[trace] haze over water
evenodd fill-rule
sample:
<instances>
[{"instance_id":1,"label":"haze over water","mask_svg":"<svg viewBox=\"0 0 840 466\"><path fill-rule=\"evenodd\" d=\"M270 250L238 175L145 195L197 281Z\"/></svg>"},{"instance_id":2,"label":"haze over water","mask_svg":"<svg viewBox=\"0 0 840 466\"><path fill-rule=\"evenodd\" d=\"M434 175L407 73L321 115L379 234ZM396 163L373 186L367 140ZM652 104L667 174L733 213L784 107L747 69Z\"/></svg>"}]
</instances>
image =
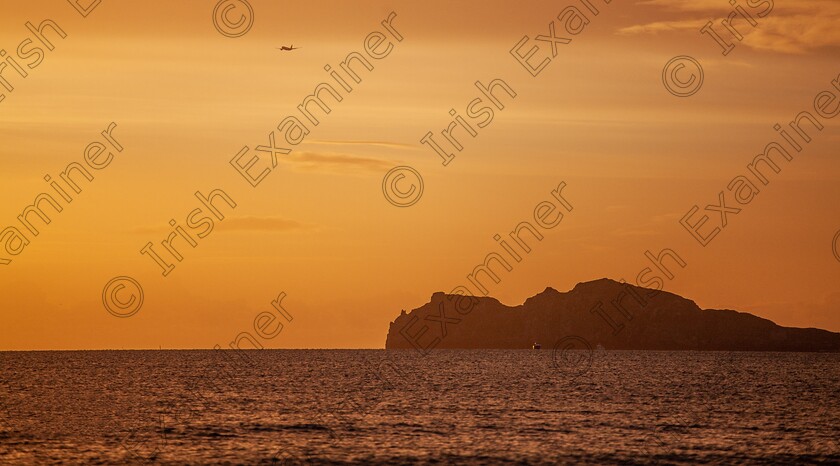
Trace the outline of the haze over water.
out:
<instances>
[{"instance_id":1,"label":"haze over water","mask_svg":"<svg viewBox=\"0 0 840 466\"><path fill-rule=\"evenodd\" d=\"M246 352L252 366L238 362L243 352L190 351L0 352L0 463L142 463L171 464L228 462L254 464L340 463L357 464L496 464L700 462L719 464L840 461L838 441L840 379L838 354L594 351L590 360L583 350L566 359L550 351L441 350L424 357L413 351L353 350L268 350Z\"/></svg>"}]
</instances>

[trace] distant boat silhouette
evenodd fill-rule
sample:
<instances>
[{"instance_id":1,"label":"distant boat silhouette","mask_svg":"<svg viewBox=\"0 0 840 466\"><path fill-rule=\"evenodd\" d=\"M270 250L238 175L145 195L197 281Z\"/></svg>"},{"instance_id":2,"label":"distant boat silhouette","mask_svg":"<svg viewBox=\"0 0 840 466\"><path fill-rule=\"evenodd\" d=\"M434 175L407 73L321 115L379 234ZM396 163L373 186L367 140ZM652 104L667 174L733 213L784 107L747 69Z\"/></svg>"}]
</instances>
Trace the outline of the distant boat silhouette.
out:
<instances>
[{"instance_id":1,"label":"distant boat silhouette","mask_svg":"<svg viewBox=\"0 0 840 466\"><path fill-rule=\"evenodd\" d=\"M290 46L283 46L276 48L283 51L289 51L293 50L300 49L299 47L297 48L293 46L293 44Z\"/></svg>"}]
</instances>

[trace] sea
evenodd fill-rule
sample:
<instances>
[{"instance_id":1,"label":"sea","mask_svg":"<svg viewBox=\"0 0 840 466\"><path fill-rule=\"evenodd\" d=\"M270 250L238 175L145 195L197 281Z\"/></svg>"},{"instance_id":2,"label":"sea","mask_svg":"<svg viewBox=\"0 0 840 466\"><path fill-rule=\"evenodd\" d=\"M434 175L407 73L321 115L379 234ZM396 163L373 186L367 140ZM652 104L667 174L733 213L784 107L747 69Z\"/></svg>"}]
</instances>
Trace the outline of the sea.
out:
<instances>
[{"instance_id":1,"label":"sea","mask_svg":"<svg viewBox=\"0 0 840 466\"><path fill-rule=\"evenodd\" d=\"M560 352L551 350L252 350L68 351L0 352L0 464L245 464L284 465L315 464L518 465L537 464L840 464L840 355L811 353L618 351L597 349Z\"/></svg>"}]
</instances>

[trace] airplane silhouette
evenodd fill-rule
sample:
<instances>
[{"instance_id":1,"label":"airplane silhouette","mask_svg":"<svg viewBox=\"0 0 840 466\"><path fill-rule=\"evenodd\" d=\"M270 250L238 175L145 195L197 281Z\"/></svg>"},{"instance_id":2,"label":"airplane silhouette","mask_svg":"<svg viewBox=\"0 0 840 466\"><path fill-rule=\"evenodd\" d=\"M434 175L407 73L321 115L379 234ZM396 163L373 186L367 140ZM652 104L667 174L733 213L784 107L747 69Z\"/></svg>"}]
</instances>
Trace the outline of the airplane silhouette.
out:
<instances>
[{"instance_id":1,"label":"airplane silhouette","mask_svg":"<svg viewBox=\"0 0 840 466\"><path fill-rule=\"evenodd\" d=\"M293 50L300 49L299 47L297 48L293 46L293 44L290 46L282 46L277 48L280 50L285 51L289 51Z\"/></svg>"}]
</instances>

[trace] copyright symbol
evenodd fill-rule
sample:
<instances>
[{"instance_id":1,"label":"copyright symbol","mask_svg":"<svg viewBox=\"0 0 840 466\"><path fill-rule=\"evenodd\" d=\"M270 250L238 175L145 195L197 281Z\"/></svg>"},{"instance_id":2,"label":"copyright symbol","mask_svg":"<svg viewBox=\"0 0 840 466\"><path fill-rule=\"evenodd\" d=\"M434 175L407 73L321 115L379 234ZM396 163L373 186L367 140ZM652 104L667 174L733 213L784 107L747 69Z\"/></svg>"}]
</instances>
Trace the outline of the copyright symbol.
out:
<instances>
[{"instance_id":1,"label":"copyright symbol","mask_svg":"<svg viewBox=\"0 0 840 466\"><path fill-rule=\"evenodd\" d=\"M254 20L254 13L252 8L247 0L220 0L215 7L213 13L213 22L216 29L226 37L235 38L245 35L252 27ZM238 10L238 19L235 14L231 14L229 10ZM231 21L232 16L236 21Z\"/></svg>"},{"instance_id":2,"label":"copyright symbol","mask_svg":"<svg viewBox=\"0 0 840 466\"><path fill-rule=\"evenodd\" d=\"M412 168L407 166L400 166L392 169L387 173L383 179L382 188L384 196L389 202L398 207L407 207L415 204L422 197L424 186L422 177L419 172ZM401 180L408 178L405 182L401 182Z\"/></svg>"},{"instance_id":3,"label":"copyright symbol","mask_svg":"<svg viewBox=\"0 0 840 466\"><path fill-rule=\"evenodd\" d=\"M566 336L561 339L554 345L552 354L553 364L555 368L573 377L586 373L591 366L593 350L590 344L584 339L578 336Z\"/></svg>"},{"instance_id":4,"label":"copyright symbol","mask_svg":"<svg viewBox=\"0 0 840 466\"><path fill-rule=\"evenodd\" d=\"M704 78L704 73L702 67L698 61L691 57L687 56L677 56L670 60L665 66L662 73L662 80L665 87L672 95L679 97L687 97L696 93L702 86ZM687 71L680 71L687 67Z\"/></svg>"},{"instance_id":5,"label":"copyright symbol","mask_svg":"<svg viewBox=\"0 0 840 466\"><path fill-rule=\"evenodd\" d=\"M102 297L103 305L108 312L116 317L122 318L131 317L139 311L143 303L144 293L141 286L135 279L125 276L112 278L105 286L103 290Z\"/></svg>"},{"instance_id":6,"label":"copyright symbol","mask_svg":"<svg viewBox=\"0 0 840 466\"><path fill-rule=\"evenodd\" d=\"M840 230L838 230L833 239L832 248L832 249L834 256L839 263L840 261Z\"/></svg>"}]
</instances>

